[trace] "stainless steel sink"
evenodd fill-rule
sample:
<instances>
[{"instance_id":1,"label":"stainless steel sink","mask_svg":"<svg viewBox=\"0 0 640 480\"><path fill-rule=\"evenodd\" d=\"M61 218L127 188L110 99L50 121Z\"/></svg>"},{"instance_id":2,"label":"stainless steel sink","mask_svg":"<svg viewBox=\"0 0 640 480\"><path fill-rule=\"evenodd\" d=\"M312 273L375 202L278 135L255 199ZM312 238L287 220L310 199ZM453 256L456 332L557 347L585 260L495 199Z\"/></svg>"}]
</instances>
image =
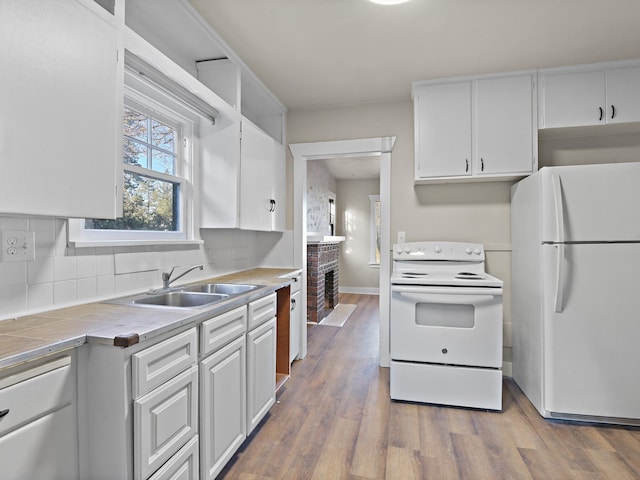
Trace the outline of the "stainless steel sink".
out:
<instances>
[{"instance_id":1,"label":"stainless steel sink","mask_svg":"<svg viewBox=\"0 0 640 480\"><path fill-rule=\"evenodd\" d=\"M183 291L188 292L198 292L210 294L222 294L231 296L236 295L254 290L260 287L259 285L245 284L217 283L208 283L206 284L197 284L183 288Z\"/></svg>"},{"instance_id":2,"label":"stainless steel sink","mask_svg":"<svg viewBox=\"0 0 640 480\"><path fill-rule=\"evenodd\" d=\"M130 303L142 305L150 305L187 308L192 307L197 307L207 305L224 300L230 295L219 293L201 293L181 291L174 291L157 294L139 296Z\"/></svg>"}]
</instances>

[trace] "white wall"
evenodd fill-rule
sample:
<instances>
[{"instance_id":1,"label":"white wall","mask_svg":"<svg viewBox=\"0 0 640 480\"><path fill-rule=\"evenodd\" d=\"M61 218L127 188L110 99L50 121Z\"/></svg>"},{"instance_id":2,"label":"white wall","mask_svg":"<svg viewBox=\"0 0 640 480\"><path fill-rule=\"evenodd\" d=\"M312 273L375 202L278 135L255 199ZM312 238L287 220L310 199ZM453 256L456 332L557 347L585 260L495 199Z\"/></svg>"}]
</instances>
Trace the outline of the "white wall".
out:
<instances>
[{"instance_id":1,"label":"white wall","mask_svg":"<svg viewBox=\"0 0 640 480\"><path fill-rule=\"evenodd\" d=\"M371 226L370 203L369 195L380 194L380 179L368 180L349 180L339 179L337 183L336 202L336 233L340 236L345 236L345 240L340 247L340 291L354 293L376 293L379 289L379 278L380 268L369 265L370 255L370 232Z\"/></svg>"}]
</instances>

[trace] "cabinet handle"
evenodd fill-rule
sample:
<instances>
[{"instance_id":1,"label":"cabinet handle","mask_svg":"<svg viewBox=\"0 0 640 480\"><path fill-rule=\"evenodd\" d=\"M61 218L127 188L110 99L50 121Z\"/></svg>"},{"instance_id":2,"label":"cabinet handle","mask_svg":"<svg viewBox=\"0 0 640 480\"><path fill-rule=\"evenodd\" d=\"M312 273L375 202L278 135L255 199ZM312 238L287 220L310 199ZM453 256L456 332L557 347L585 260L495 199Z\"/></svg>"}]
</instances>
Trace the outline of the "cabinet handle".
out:
<instances>
[{"instance_id":1,"label":"cabinet handle","mask_svg":"<svg viewBox=\"0 0 640 480\"><path fill-rule=\"evenodd\" d=\"M274 199L270 199L270 207L269 212L273 212L275 211L276 203Z\"/></svg>"},{"instance_id":2,"label":"cabinet handle","mask_svg":"<svg viewBox=\"0 0 640 480\"><path fill-rule=\"evenodd\" d=\"M4 409L6 410L0 410L0 419L3 418L8 415L10 411L9 409Z\"/></svg>"},{"instance_id":3,"label":"cabinet handle","mask_svg":"<svg viewBox=\"0 0 640 480\"><path fill-rule=\"evenodd\" d=\"M602 121L603 119L603 108L601 107L599 107L599 121Z\"/></svg>"},{"instance_id":4,"label":"cabinet handle","mask_svg":"<svg viewBox=\"0 0 640 480\"><path fill-rule=\"evenodd\" d=\"M615 106L613 105L611 105L611 118L612 120L615 116L616 110L615 111Z\"/></svg>"},{"instance_id":5,"label":"cabinet handle","mask_svg":"<svg viewBox=\"0 0 640 480\"><path fill-rule=\"evenodd\" d=\"M290 310L293 311L296 307L296 301L295 299L291 299L291 306Z\"/></svg>"},{"instance_id":6,"label":"cabinet handle","mask_svg":"<svg viewBox=\"0 0 640 480\"><path fill-rule=\"evenodd\" d=\"M469 166L469 164L468 159L465 159L466 166L465 168L465 172L468 172Z\"/></svg>"},{"instance_id":7,"label":"cabinet handle","mask_svg":"<svg viewBox=\"0 0 640 480\"><path fill-rule=\"evenodd\" d=\"M481 171L484 171L484 162L482 157L481 160Z\"/></svg>"}]
</instances>

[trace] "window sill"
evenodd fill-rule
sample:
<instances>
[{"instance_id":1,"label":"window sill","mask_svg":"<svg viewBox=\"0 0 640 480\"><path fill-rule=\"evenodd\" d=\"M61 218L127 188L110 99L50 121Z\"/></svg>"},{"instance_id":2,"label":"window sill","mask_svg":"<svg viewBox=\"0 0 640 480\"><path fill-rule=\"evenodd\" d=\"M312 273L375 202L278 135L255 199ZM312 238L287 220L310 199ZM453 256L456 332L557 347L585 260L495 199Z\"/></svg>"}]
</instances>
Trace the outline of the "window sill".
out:
<instances>
[{"instance_id":1,"label":"window sill","mask_svg":"<svg viewBox=\"0 0 640 480\"><path fill-rule=\"evenodd\" d=\"M173 240L169 239L165 240L155 239L150 239L146 240L123 240L115 241L117 240L109 241L68 241L68 246L76 248L86 248L109 247L129 247L138 246L167 245L199 245L204 244L204 240Z\"/></svg>"}]
</instances>

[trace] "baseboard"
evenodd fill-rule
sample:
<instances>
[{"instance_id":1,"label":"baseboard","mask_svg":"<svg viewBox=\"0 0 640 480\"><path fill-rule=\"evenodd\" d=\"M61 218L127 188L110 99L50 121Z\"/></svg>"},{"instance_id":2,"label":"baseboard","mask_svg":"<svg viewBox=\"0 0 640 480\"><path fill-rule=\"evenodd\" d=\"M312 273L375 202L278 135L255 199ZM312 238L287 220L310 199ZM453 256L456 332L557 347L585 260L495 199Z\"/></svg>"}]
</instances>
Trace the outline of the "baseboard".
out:
<instances>
[{"instance_id":1,"label":"baseboard","mask_svg":"<svg viewBox=\"0 0 640 480\"><path fill-rule=\"evenodd\" d=\"M339 293L352 294L375 295L379 295L379 288L355 287L344 287L340 286L339 289Z\"/></svg>"}]
</instances>

